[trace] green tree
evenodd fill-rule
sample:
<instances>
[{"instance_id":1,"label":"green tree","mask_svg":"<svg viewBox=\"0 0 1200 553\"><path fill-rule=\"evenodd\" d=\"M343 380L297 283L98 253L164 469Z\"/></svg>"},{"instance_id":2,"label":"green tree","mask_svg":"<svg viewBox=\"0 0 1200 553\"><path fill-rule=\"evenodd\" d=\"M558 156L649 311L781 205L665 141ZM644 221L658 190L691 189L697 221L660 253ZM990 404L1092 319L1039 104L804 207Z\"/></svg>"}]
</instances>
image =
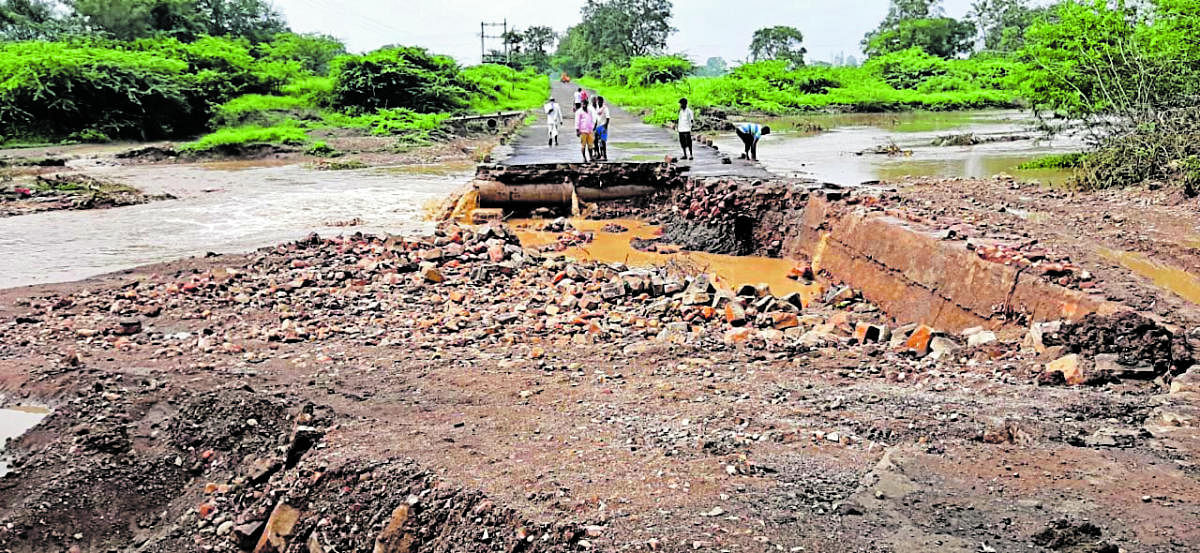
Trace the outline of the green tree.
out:
<instances>
[{"instance_id":1,"label":"green tree","mask_svg":"<svg viewBox=\"0 0 1200 553\"><path fill-rule=\"evenodd\" d=\"M64 31L66 25L56 12L54 4L46 0L0 0L0 40L11 41L45 39L52 39Z\"/></svg>"},{"instance_id":2,"label":"green tree","mask_svg":"<svg viewBox=\"0 0 1200 553\"><path fill-rule=\"evenodd\" d=\"M968 18L974 22L984 49L1001 52L1010 52L1019 48L1023 40L1024 32L1033 22L1035 17L1043 12L1044 8L1031 8L1029 0L976 0L972 5Z\"/></svg>"},{"instance_id":3,"label":"green tree","mask_svg":"<svg viewBox=\"0 0 1200 553\"><path fill-rule=\"evenodd\" d=\"M304 69L318 75L326 75L329 71L330 62L346 53L345 45L339 40L331 36L312 33L305 34L285 33L279 33L273 40L259 44L256 49L259 55L268 60L293 61L299 62Z\"/></svg>"},{"instance_id":4,"label":"green tree","mask_svg":"<svg viewBox=\"0 0 1200 553\"><path fill-rule=\"evenodd\" d=\"M970 52L973 48L974 26L970 21L960 21L947 17L912 19L901 20L894 28L885 29L871 36L863 50L871 57L906 50L913 47L917 47L932 55L947 58Z\"/></svg>"},{"instance_id":5,"label":"green tree","mask_svg":"<svg viewBox=\"0 0 1200 553\"><path fill-rule=\"evenodd\" d=\"M550 49L558 39L558 34L551 27L545 26L535 26L527 29L522 33L522 39L524 44L528 51L540 53L544 56L548 55Z\"/></svg>"},{"instance_id":6,"label":"green tree","mask_svg":"<svg viewBox=\"0 0 1200 553\"><path fill-rule=\"evenodd\" d=\"M206 34L214 36L232 36L248 38L254 43L269 40L277 34L288 30L282 16L276 12L267 0L195 0L196 13L207 25Z\"/></svg>"},{"instance_id":7,"label":"green tree","mask_svg":"<svg viewBox=\"0 0 1200 553\"><path fill-rule=\"evenodd\" d=\"M759 29L754 33L750 47L751 61L774 60L786 60L797 66L804 65L804 56L807 51L803 46L803 35L801 31L793 27L787 26L776 26Z\"/></svg>"},{"instance_id":8,"label":"green tree","mask_svg":"<svg viewBox=\"0 0 1200 553\"><path fill-rule=\"evenodd\" d=\"M589 0L582 9L584 34L598 50L621 61L635 57L661 53L666 47L667 37L676 30L669 24L672 17L672 4L670 0Z\"/></svg>"}]
</instances>

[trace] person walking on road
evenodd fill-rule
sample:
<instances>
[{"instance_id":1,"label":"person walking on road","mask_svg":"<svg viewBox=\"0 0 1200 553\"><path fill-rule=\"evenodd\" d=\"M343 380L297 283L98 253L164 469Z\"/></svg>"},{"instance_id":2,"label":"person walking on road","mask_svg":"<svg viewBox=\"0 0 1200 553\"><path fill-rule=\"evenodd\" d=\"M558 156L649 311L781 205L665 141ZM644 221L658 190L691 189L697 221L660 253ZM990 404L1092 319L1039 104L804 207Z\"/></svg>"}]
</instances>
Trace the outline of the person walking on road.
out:
<instances>
[{"instance_id":1,"label":"person walking on road","mask_svg":"<svg viewBox=\"0 0 1200 553\"><path fill-rule=\"evenodd\" d=\"M553 147L558 145L559 130L563 123L563 117L561 109L554 98L552 96L544 106L547 117L548 146Z\"/></svg>"},{"instance_id":2,"label":"person walking on road","mask_svg":"<svg viewBox=\"0 0 1200 553\"><path fill-rule=\"evenodd\" d=\"M735 130L738 136L743 142L745 150L743 157L752 161L757 161L757 145L762 136L771 134L771 127L749 122L735 125Z\"/></svg>"},{"instance_id":3,"label":"person walking on road","mask_svg":"<svg viewBox=\"0 0 1200 553\"><path fill-rule=\"evenodd\" d=\"M607 152L607 144L611 118L611 113L603 97L599 96L594 98L595 105L594 115L596 139L596 151L602 161L608 161Z\"/></svg>"},{"instance_id":4,"label":"person walking on road","mask_svg":"<svg viewBox=\"0 0 1200 553\"><path fill-rule=\"evenodd\" d=\"M583 101L583 88L578 88L574 95L574 110L577 111L580 109Z\"/></svg>"},{"instance_id":5,"label":"person walking on road","mask_svg":"<svg viewBox=\"0 0 1200 553\"><path fill-rule=\"evenodd\" d=\"M677 127L680 144L683 153L682 159L690 159L694 160L694 154L692 136L692 132L695 120L694 112L689 108L687 98L679 99L680 109Z\"/></svg>"},{"instance_id":6,"label":"person walking on road","mask_svg":"<svg viewBox=\"0 0 1200 553\"><path fill-rule=\"evenodd\" d=\"M594 145L594 120L589 109L584 108L576 110L575 115L575 126L577 134L580 140L583 157L583 161L585 164L589 162L589 155Z\"/></svg>"}]
</instances>

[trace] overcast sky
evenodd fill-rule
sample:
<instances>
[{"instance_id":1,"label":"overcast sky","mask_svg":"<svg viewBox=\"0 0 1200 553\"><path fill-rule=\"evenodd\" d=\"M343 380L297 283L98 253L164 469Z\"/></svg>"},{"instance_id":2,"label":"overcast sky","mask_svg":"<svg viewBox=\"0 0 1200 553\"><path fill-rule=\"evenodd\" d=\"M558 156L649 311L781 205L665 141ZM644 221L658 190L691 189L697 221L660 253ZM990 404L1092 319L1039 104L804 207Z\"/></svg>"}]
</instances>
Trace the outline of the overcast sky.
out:
<instances>
[{"instance_id":1,"label":"overcast sky","mask_svg":"<svg viewBox=\"0 0 1200 553\"><path fill-rule=\"evenodd\" d=\"M549 26L560 32L579 21L583 0L274 0L275 5L286 17L292 28L299 32L320 32L341 38L354 51L368 51L387 44L417 44L438 53L451 55L466 64L478 64L480 56L480 21L508 21L510 27ZM762 27L784 25L797 27L804 33L809 60L828 61L840 52L861 57L859 42L865 33L877 26L887 12L888 0L675 0L673 26L679 30L668 41L671 51L684 53L700 64L715 55L731 61L745 59L753 32ZM946 15L961 18L969 9L971 0L944 0Z\"/></svg>"}]
</instances>

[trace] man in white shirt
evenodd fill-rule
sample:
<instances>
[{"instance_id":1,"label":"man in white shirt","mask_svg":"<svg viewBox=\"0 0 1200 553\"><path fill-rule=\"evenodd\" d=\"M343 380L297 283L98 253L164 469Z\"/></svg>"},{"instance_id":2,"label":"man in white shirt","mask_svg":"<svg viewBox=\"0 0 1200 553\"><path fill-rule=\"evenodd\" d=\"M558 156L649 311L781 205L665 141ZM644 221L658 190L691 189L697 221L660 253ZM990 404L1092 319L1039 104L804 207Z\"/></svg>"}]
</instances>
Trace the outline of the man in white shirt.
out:
<instances>
[{"instance_id":1,"label":"man in white shirt","mask_svg":"<svg viewBox=\"0 0 1200 553\"><path fill-rule=\"evenodd\" d=\"M689 159L694 160L694 155L692 139L692 131L695 120L694 112L689 108L687 99L680 99L680 110L677 128L679 135L680 144L683 151L682 159Z\"/></svg>"},{"instance_id":2,"label":"man in white shirt","mask_svg":"<svg viewBox=\"0 0 1200 553\"><path fill-rule=\"evenodd\" d=\"M558 145L559 130L564 121L560 106L557 103L555 99L551 97L544 107L547 117L548 146L552 147Z\"/></svg>"},{"instance_id":3,"label":"man in white shirt","mask_svg":"<svg viewBox=\"0 0 1200 553\"><path fill-rule=\"evenodd\" d=\"M583 100L583 92L582 88L578 88L574 95L574 108L576 112L581 108Z\"/></svg>"},{"instance_id":4,"label":"man in white shirt","mask_svg":"<svg viewBox=\"0 0 1200 553\"><path fill-rule=\"evenodd\" d=\"M604 98L598 96L594 98L593 111L593 116L595 124L596 151L600 159L604 161L608 161L607 154L607 144L609 128L611 117L610 109L606 104Z\"/></svg>"}]
</instances>

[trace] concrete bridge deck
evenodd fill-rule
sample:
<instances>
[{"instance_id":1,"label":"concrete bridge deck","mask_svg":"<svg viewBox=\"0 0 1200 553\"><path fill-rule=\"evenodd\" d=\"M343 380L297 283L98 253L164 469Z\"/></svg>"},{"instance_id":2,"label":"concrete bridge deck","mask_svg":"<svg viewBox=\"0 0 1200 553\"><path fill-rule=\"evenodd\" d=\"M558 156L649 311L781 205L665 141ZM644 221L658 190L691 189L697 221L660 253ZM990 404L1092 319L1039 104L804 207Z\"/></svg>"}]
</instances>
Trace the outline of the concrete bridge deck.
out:
<instances>
[{"instance_id":1,"label":"concrete bridge deck","mask_svg":"<svg viewBox=\"0 0 1200 553\"><path fill-rule=\"evenodd\" d=\"M578 163L582 161L578 140L574 132L573 95L578 85L554 82L552 86L552 93L564 111L564 125L560 133L559 147L547 147L546 115L538 110L538 121L519 132L507 149L496 151L498 163L508 165L546 164L557 163ZM612 119L610 126L608 146L609 162L660 162L668 155L678 158L681 154L677 134L670 130L646 124L640 118L609 102ZM713 148L696 143L694 148L695 160L679 160L678 165L688 168L690 176L736 176L752 178L767 178L773 175L757 163L736 159L738 152L719 152ZM732 158L732 164L723 164L723 153Z\"/></svg>"}]
</instances>

